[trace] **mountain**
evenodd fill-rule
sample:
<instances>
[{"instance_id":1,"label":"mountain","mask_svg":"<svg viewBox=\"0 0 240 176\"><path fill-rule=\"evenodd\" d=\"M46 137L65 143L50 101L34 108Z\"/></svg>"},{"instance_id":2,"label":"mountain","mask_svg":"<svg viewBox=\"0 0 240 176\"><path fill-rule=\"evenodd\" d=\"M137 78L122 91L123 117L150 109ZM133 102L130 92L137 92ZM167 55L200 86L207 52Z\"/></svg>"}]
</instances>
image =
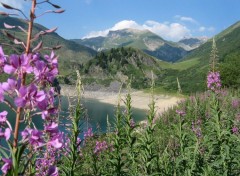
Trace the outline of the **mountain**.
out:
<instances>
[{"instance_id":1,"label":"mountain","mask_svg":"<svg viewBox=\"0 0 240 176\"><path fill-rule=\"evenodd\" d=\"M201 45L205 43L208 39L207 37L199 37L197 38L185 38L181 40L178 42L179 46L180 46L186 50L189 51L197 48Z\"/></svg>"},{"instance_id":2,"label":"mountain","mask_svg":"<svg viewBox=\"0 0 240 176\"><path fill-rule=\"evenodd\" d=\"M218 51L219 60L222 61L226 58L226 56L232 53L239 53L240 55L240 49L239 51L240 45L240 21L238 22L237 22L218 34L214 37L216 42L216 44ZM209 39L208 41L196 49L191 51L190 53L183 58L183 60L195 59L197 58L204 64L208 63L209 57L212 47L212 39Z\"/></svg>"},{"instance_id":3,"label":"mountain","mask_svg":"<svg viewBox=\"0 0 240 176\"><path fill-rule=\"evenodd\" d=\"M43 46L46 47L53 47L59 45L63 47L55 52L59 55L60 74L64 74L68 73L72 71L71 67L75 66L76 61L78 63L83 63L94 57L96 55L96 51L92 49L82 45L78 44L77 43L63 38L56 33L52 33L48 34L45 36L41 36L40 38L43 42ZM4 26L4 22L10 25L15 26L20 26L25 29L27 29L28 28L27 23L23 20L17 18L7 17L0 16L0 45L3 45L4 50L7 54L12 52L12 47L13 43L3 34L4 29L5 30ZM13 29L11 30L6 30L10 33L18 38L22 39L24 42L27 35L17 29ZM33 35L37 34L38 32L47 30L47 28L39 24L35 23L33 29ZM45 51L42 53L48 53L51 51ZM5 45L10 43L10 47ZM37 45L36 41L34 44Z\"/></svg>"},{"instance_id":4,"label":"mountain","mask_svg":"<svg viewBox=\"0 0 240 176\"><path fill-rule=\"evenodd\" d=\"M125 47L131 47L142 50L143 51L148 54L157 58L164 61L174 62L180 59L186 55L187 51L178 45L178 43L170 42L165 40L157 35L153 33L148 30L126 29L121 29L123 30L110 31L106 37L100 37L80 39L74 39L75 42L84 45L93 49L97 51L101 51L108 50L112 48Z\"/></svg>"},{"instance_id":5,"label":"mountain","mask_svg":"<svg viewBox=\"0 0 240 176\"><path fill-rule=\"evenodd\" d=\"M201 91L206 88L206 78L209 68L209 60L212 48L212 39L209 40L197 48L188 53L185 57L176 63L171 65L166 72L165 76L162 80L165 84L165 89L172 89L173 86L176 85L176 77L178 77L183 90L183 91L188 92L192 92ZM224 86L235 87L240 87L240 21L239 21L218 34L214 37L215 39L218 52L219 64L219 68L221 75L222 81Z\"/></svg>"},{"instance_id":6,"label":"mountain","mask_svg":"<svg viewBox=\"0 0 240 176\"><path fill-rule=\"evenodd\" d=\"M96 83L107 86L114 82L124 83L125 87L131 79L131 84L133 88L145 88L151 86L152 73L153 71L153 77L157 79L162 72L161 63L163 62L146 54L140 50L131 48L120 47L122 48L113 48L107 51L103 51L97 54L94 59L91 60L86 63L81 70L82 72L83 83L86 84Z\"/></svg>"}]
</instances>

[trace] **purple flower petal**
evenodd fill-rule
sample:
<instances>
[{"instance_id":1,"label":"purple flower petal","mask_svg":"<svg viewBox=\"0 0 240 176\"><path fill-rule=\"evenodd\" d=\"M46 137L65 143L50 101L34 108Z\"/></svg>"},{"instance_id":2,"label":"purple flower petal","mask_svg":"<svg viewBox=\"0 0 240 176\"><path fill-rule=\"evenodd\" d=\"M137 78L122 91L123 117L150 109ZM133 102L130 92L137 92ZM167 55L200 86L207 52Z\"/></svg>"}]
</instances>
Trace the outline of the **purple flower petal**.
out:
<instances>
[{"instance_id":1,"label":"purple flower petal","mask_svg":"<svg viewBox=\"0 0 240 176\"><path fill-rule=\"evenodd\" d=\"M50 166L48 171L47 176L58 176L59 175L58 172L58 168L55 166Z\"/></svg>"},{"instance_id":2,"label":"purple flower petal","mask_svg":"<svg viewBox=\"0 0 240 176\"><path fill-rule=\"evenodd\" d=\"M36 96L36 101L40 102L44 100L46 97L46 95L44 91L39 91Z\"/></svg>"},{"instance_id":3,"label":"purple flower petal","mask_svg":"<svg viewBox=\"0 0 240 176\"><path fill-rule=\"evenodd\" d=\"M45 100L38 102L38 108L43 111L46 110L47 110L48 104L48 103L47 99L43 99Z\"/></svg>"},{"instance_id":4,"label":"purple flower petal","mask_svg":"<svg viewBox=\"0 0 240 176\"><path fill-rule=\"evenodd\" d=\"M0 123L5 123L7 119L6 117L8 113L7 111L4 111L0 113Z\"/></svg>"},{"instance_id":5,"label":"purple flower petal","mask_svg":"<svg viewBox=\"0 0 240 176\"><path fill-rule=\"evenodd\" d=\"M25 140L28 138L32 131L32 129L28 128L27 128L21 132L22 139Z\"/></svg>"},{"instance_id":6,"label":"purple flower petal","mask_svg":"<svg viewBox=\"0 0 240 176\"><path fill-rule=\"evenodd\" d=\"M12 160L10 159L2 158L2 161L6 163L2 166L2 168L1 169L4 174L8 174L6 173L11 169L12 165Z\"/></svg>"},{"instance_id":7,"label":"purple flower petal","mask_svg":"<svg viewBox=\"0 0 240 176\"><path fill-rule=\"evenodd\" d=\"M26 100L20 97L16 97L18 98L15 98L14 102L17 107L24 107L26 104Z\"/></svg>"},{"instance_id":8,"label":"purple flower petal","mask_svg":"<svg viewBox=\"0 0 240 176\"><path fill-rule=\"evenodd\" d=\"M56 138L56 139L49 141L49 144L55 148L58 149L62 147L63 143L61 142L60 142L59 138Z\"/></svg>"},{"instance_id":9,"label":"purple flower petal","mask_svg":"<svg viewBox=\"0 0 240 176\"><path fill-rule=\"evenodd\" d=\"M11 78L10 77L7 81L7 82L2 83L2 86L3 90L11 94L12 93L14 92L17 87L17 83L18 84L16 80Z\"/></svg>"},{"instance_id":10,"label":"purple flower petal","mask_svg":"<svg viewBox=\"0 0 240 176\"><path fill-rule=\"evenodd\" d=\"M19 56L15 54L14 54L10 56L10 62L12 66L16 69L20 66L20 62L19 64L20 61Z\"/></svg>"},{"instance_id":11,"label":"purple flower petal","mask_svg":"<svg viewBox=\"0 0 240 176\"><path fill-rule=\"evenodd\" d=\"M27 93L28 91L26 87L25 86L21 86L19 90L19 93L21 97L24 97Z\"/></svg>"},{"instance_id":12,"label":"purple flower petal","mask_svg":"<svg viewBox=\"0 0 240 176\"><path fill-rule=\"evenodd\" d=\"M45 128L46 132L51 133L58 133L59 129L58 128L58 124L54 122L50 123L49 125L45 126Z\"/></svg>"},{"instance_id":13,"label":"purple flower petal","mask_svg":"<svg viewBox=\"0 0 240 176\"><path fill-rule=\"evenodd\" d=\"M16 70L17 69L10 65L5 65L4 68L3 68L5 73L10 74L14 73Z\"/></svg>"},{"instance_id":14,"label":"purple flower petal","mask_svg":"<svg viewBox=\"0 0 240 176\"><path fill-rule=\"evenodd\" d=\"M6 128L5 131L4 135L6 140L9 140L11 135L11 131L10 128Z\"/></svg>"}]
</instances>

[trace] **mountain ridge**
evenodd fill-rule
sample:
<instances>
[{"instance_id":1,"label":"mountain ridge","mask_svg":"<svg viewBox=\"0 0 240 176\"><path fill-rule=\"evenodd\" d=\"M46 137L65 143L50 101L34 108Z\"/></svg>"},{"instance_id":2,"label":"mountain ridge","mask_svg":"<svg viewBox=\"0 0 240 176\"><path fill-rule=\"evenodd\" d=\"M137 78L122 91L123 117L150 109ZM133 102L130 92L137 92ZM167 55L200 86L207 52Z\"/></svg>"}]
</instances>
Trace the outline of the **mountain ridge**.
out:
<instances>
[{"instance_id":1,"label":"mountain ridge","mask_svg":"<svg viewBox=\"0 0 240 176\"><path fill-rule=\"evenodd\" d=\"M170 42L165 40L161 37L148 30L140 30L128 28L124 29L111 31L110 30L106 37L100 37L80 39L74 39L72 40L78 43L89 47L98 51L108 50L112 48L125 47L131 47L142 50L144 52L161 60L172 62L174 62L180 59L187 54L188 51L187 51L178 45L178 43Z\"/></svg>"}]
</instances>

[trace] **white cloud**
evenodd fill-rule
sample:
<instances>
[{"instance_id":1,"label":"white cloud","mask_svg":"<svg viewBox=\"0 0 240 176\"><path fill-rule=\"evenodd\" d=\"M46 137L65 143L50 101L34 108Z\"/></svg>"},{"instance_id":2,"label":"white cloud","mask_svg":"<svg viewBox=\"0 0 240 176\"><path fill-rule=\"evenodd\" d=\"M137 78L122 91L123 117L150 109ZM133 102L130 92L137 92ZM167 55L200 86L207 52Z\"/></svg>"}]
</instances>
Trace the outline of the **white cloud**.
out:
<instances>
[{"instance_id":1,"label":"white cloud","mask_svg":"<svg viewBox=\"0 0 240 176\"><path fill-rule=\"evenodd\" d=\"M194 19L191 17L189 17L177 15L174 17L181 21L190 22L191 23L198 24L198 22Z\"/></svg>"},{"instance_id":2,"label":"white cloud","mask_svg":"<svg viewBox=\"0 0 240 176\"><path fill-rule=\"evenodd\" d=\"M215 31L215 28L213 27L207 27L201 26L201 28L200 26L198 30L201 32L206 32L204 31L213 32Z\"/></svg>"},{"instance_id":3,"label":"white cloud","mask_svg":"<svg viewBox=\"0 0 240 176\"><path fill-rule=\"evenodd\" d=\"M200 32L204 32L206 29L207 28L203 26L202 25L199 29Z\"/></svg>"},{"instance_id":4,"label":"white cloud","mask_svg":"<svg viewBox=\"0 0 240 176\"><path fill-rule=\"evenodd\" d=\"M23 8L25 1L21 0L0 0L0 2L7 4L15 8L22 9L23 9ZM0 6L2 9L3 7L0 5Z\"/></svg>"},{"instance_id":5,"label":"white cloud","mask_svg":"<svg viewBox=\"0 0 240 176\"><path fill-rule=\"evenodd\" d=\"M108 29L100 31L93 31L84 37L82 38L90 38L100 36L106 36L110 30L114 31L123 29L130 28L142 30L146 29L168 40L177 41L187 36L191 36L190 30L185 26L181 24L177 23L171 23L167 22L161 23L154 21L150 21L152 20L147 21L143 24L141 25L132 20L124 20L117 23L112 27Z\"/></svg>"},{"instance_id":6,"label":"white cloud","mask_svg":"<svg viewBox=\"0 0 240 176\"><path fill-rule=\"evenodd\" d=\"M115 24L115 25L110 29L114 31L115 30L119 30L128 28L139 29L139 30L144 29L143 27L134 21L132 20L124 20L122 21L121 21Z\"/></svg>"},{"instance_id":7,"label":"white cloud","mask_svg":"<svg viewBox=\"0 0 240 176\"><path fill-rule=\"evenodd\" d=\"M108 29L100 31L93 31L89 33L89 34L82 38L89 38L101 36L105 36L107 35L109 31L113 31L120 30L128 28L139 29L139 30L144 29L143 27L138 24L134 21L130 20L125 20L121 21L117 23L112 27Z\"/></svg>"},{"instance_id":8,"label":"white cloud","mask_svg":"<svg viewBox=\"0 0 240 176\"><path fill-rule=\"evenodd\" d=\"M168 23L170 24L155 22L157 21L147 21L143 26L144 28L149 30L166 39L170 40L177 41L187 36L191 36L190 31L187 27L181 24L177 23Z\"/></svg>"},{"instance_id":9,"label":"white cloud","mask_svg":"<svg viewBox=\"0 0 240 176\"><path fill-rule=\"evenodd\" d=\"M108 28L107 30L99 31L91 31L90 33L83 37L83 39L86 38L90 38L102 36L106 36L108 34L109 30Z\"/></svg>"}]
</instances>

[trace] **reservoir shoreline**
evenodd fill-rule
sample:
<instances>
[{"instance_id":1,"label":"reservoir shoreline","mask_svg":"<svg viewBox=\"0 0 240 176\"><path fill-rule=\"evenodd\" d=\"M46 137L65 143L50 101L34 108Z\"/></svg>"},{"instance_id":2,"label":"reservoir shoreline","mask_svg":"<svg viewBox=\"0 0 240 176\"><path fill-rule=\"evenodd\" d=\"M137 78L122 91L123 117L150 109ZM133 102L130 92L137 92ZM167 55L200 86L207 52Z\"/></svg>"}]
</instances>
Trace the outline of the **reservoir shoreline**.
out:
<instances>
[{"instance_id":1,"label":"reservoir shoreline","mask_svg":"<svg viewBox=\"0 0 240 176\"><path fill-rule=\"evenodd\" d=\"M115 91L93 90L95 91L88 90L84 90L82 93L82 97L85 98L89 98L97 100L103 103L111 104L116 106L119 100L119 93ZM177 104L177 103L183 99L179 97L166 95L162 94L162 95L157 94L159 95L154 95L154 99L156 108L156 111L157 115L158 115ZM132 102L132 107L138 109L149 110L148 104L149 105L152 99L152 97L150 93L146 93L142 91L138 91L134 90L129 94L131 94ZM67 85L61 85L61 95L73 97L77 95L77 93L75 89L75 86ZM126 90L123 90L120 95L120 105L124 106L124 100L126 96L127 92Z\"/></svg>"}]
</instances>

